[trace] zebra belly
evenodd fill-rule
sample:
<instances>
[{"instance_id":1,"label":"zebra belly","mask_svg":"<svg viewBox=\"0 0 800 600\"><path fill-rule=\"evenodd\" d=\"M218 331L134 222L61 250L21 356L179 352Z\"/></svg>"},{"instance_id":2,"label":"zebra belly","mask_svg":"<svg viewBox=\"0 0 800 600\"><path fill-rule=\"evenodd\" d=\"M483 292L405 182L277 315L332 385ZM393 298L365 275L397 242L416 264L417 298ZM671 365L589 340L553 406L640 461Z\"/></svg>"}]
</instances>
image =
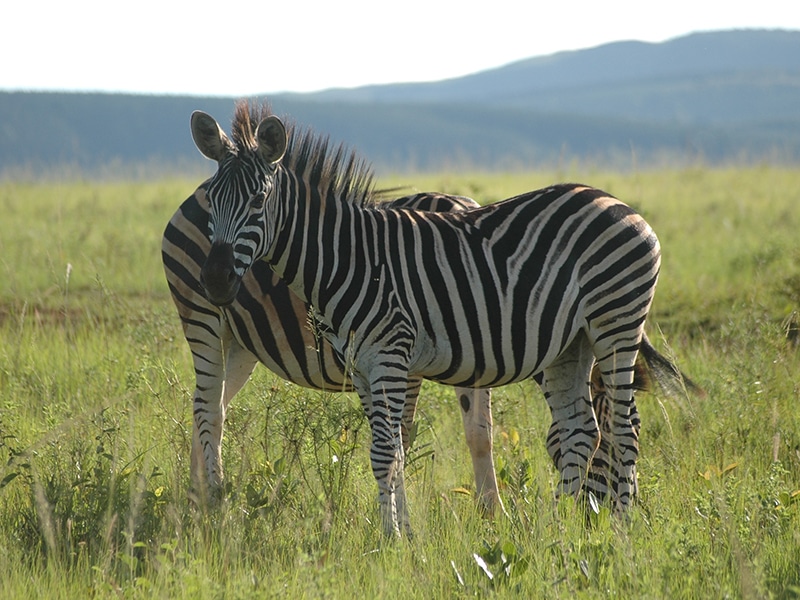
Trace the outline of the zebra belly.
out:
<instances>
[{"instance_id":1,"label":"zebra belly","mask_svg":"<svg viewBox=\"0 0 800 600\"><path fill-rule=\"evenodd\" d=\"M474 344L457 340L455 345L450 339L440 338L435 342L425 335L417 339L408 373L451 386L486 388L496 387L525 380L531 377L553 362L577 334L578 327L570 328L567 335L545 349L540 347L536 329L530 326L523 352L513 349L508 342L512 337L508 336L493 345L499 346L499 350L493 350L492 340L486 340L482 343Z\"/></svg>"}]
</instances>

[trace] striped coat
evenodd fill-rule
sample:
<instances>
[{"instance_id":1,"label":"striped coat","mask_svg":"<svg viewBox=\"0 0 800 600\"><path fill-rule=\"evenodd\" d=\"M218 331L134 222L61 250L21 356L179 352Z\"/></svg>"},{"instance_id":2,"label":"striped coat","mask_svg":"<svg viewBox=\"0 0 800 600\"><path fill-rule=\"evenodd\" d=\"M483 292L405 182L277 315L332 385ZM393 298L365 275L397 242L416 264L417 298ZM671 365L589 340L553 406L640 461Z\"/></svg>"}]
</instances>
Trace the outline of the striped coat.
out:
<instances>
[{"instance_id":1,"label":"striped coat","mask_svg":"<svg viewBox=\"0 0 800 600\"><path fill-rule=\"evenodd\" d=\"M660 249L656 235L640 215L612 196L588 186L565 184L531 192L489 206L460 213L432 213L374 206L370 183L363 166L302 135L287 144L288 133L279 118L266 115L255 128L248 110L239 111L232 142L208 114L193 114L192 133L198 148L219 166L208 187L212 247L201 273L207 298L223 306L232 300L252 264L263 257L294 292L313 306L324 333L350 373L372 428L371 460L378 487L384 533L392 536L409 529L403 477L403 450L400 433L408 378L424 377L452 385L485 387L501 385L532 377L541 382L557 431L562 492L578 495L584 489L602 496L610 491L617 510L628 507L635 487L638 450L638 415L633 397L635 361L640 347L652 348L644 335L644 324L651 304L660 267ZM611 409L609 477L586 477L602 437L592 405L589 375L596 360Z\"/></svg>"}]
</instances>

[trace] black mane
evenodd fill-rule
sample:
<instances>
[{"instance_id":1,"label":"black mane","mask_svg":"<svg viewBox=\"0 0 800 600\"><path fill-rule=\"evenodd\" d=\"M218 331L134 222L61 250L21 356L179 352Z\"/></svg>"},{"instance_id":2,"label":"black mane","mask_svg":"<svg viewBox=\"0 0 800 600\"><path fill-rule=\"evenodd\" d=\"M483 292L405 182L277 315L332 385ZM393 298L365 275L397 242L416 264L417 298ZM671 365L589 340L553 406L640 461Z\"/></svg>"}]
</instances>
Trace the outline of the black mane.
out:
<instances>
[{"instance_id":1,"label":"black mane","mask_svg":"<svg viewBox=\"0 0 800 600\"><path fill-rule=\"evenodd\" d=\"M345 201L361 205L371 205L375 203L378 195L374 189L374 174L370 163L343 144L332 145L328 136L319 135L309 128L300 128L293 122L284 120L289 140L287 149L282 162L284 168L292 172L299 179L303 179L325 196L333 195ZM236 103L231 129L232 139L238 150L254 151L257 146L255 135L256 128L263 119L274 114L267 103L258 103L242 100Z\"/></svg>"}]
</instances>

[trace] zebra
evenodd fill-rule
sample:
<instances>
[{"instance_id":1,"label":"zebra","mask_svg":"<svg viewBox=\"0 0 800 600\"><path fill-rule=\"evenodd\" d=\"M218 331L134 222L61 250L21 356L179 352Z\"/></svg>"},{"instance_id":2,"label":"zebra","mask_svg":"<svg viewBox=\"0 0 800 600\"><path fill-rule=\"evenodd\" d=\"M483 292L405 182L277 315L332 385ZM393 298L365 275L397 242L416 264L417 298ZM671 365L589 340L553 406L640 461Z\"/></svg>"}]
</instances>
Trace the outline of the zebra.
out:
<instances>
[{"instance_id":1,"label":"zebra","mask_svg":"<svg viewBox=\"0 0 800 600\"><path fill-rule=\"evenodd\" d=\"M164 230L162 241L162 261L170 293L177 310L192 357L195 374L193 437L191 458L192 490L199 503L220 495L223 478L221 448L225 417L231 401L248 379L259 362L285 379L308 388L339 391L351 389L341 362L330 345L315 337L306 322L309 307L293 294L264 262L256 262L245 274L235 301L221 310L206 299L200 280L200 272L212 246L207 233L209 212L206 180L177 209ZM480 507L485 514L492 515L502 508L492 454L492 422L490 389L462 389L457 392L467 444L470 452ZM479 206L474 200L465 197L428 192L407 196L391 201L388 205L434 211L457 211ZM592 380L592 399L603 432L608 430L610 417L601 380L594 370ZM409 433L420 387L410 386L406 397L407 411L402 427L403 448L406 454L410 447ZM548 451L557 467L560 460L560 438L554 425L547 440ZM596 454L598 478L603 476L602 452ZM642 366L636 377L647 382ZM637 389L649 389L646 382Z\"/></svg>"},{"instance_id":2,"label":"zebra","mask_svg":"<svg viewBox=\"0 0 800 600\"><path fill-rule=\"evenodd\" d=\"M244 277L235 300L221 309L206 299L201 283L201 269L212 247L208 235L209 209L206 180L183 202L167 224L162 237L162 261L169 289L180 318L185 338L191 351L195 374L193 429L191 460L192 493L198 504L219 500L223 479L221 444L225 419L230 402L246 382L259 362L283 378L307 388L332 391L350 391L352 387L344 372L344 366L330 345L316 337L307 323L309 309L264 262L255 262ZM491 393L489 389L456 388L456 394L461 411L466 440L472 460L478 500L482 511L490 516L502 510L492 452ZM389 201L387 205L433 211L457 211L478 206L471 198L435 193L418 193ZM409 432L413 423L422 378L409 380L402 423L403 452L408 452L410 444Z\"/></svg>"},{"instance_id":3,"label":"zebra","mask_svg":"<svg viewBox=\"0 0 800 600\"><path fill-rule=\"evenodd\" d=\"M583 490L603 497L610 492L615 513L626 511L635 490L639 419L633 395L634 367L639 349L656 352L643 331L660 271L660 245L654 232L641 216L619 200L595 188L578 184L558 184L465 212L435 213L376 206L369 169L352 155L329 151L327 142L310 134L290 136L281 119L264 111L256 116L240 105L235 116L232 142L210 115L196 110L191 119L192 137L201 153L218 164L208 185L210 252L200 274L207 299L224 307L236 297L244 275L261 258L314 310L324 335L346 367L373 431L370 458L377 485L382 527L388 537L411 533L404 487L401 427L408 379L422 377L450 385L474 388L494 387L534 377L540 383L552 414L561 493L578 497ZM591 399L589 375L596 360L612 413L608 478L587 477L601 438Z\"/></svg>"}]
</instances>

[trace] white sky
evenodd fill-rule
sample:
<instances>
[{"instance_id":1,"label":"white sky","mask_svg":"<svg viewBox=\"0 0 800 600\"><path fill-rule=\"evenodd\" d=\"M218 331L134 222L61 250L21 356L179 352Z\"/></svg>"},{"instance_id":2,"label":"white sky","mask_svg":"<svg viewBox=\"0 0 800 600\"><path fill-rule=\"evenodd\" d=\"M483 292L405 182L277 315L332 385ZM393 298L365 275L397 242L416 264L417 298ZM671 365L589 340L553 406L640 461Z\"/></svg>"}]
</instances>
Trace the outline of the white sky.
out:
<instances>
[{"instance_id":1,"label":"white sky","mask_svg":"<svg viewBox=\"0 0 800 600\"><path fill-rule=\"evenodd\" d=\"M653 3L640 0L497 0L481 1L393 0L229 0L224 2L152 0L123 3L106 0L7 0L0 9L0 90L80 90L236 96L285 91L305 91L379 83L437 80L472 73L526 58L622 40L661 41L696 31L742 28L778 28L800 30L800 4L795 0L761 0L754 2L724 2L720 0L676 0Z\"/></svg>"}]
</instances>

